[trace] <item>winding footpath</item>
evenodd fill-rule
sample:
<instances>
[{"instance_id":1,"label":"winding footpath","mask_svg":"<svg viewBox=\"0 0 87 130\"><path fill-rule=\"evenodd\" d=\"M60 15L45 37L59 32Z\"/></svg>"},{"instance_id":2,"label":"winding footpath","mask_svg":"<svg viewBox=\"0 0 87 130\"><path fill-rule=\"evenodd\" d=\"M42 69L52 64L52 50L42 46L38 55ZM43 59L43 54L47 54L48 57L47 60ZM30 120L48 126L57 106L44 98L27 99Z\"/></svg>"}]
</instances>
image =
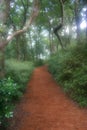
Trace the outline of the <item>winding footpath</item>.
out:
<instances>
[{"instance_id":1,"label":"winding footpath","mask_svg":"<svg viewBox=\"0 0 87 130\"><path fill-rule=\"evenodd\" d=\"M65 95L63 91L56 83L53 79L52 77L47 70L47 68L45 67L38 67L40 68L36 68L32 76L31 80L28 85L26 92L23 97L20 103L18 104L16 109L15 112L14 118L9 129L10 130L87 130L87 109L80 108L71 100Z\"/></svg>"}]
</instances>

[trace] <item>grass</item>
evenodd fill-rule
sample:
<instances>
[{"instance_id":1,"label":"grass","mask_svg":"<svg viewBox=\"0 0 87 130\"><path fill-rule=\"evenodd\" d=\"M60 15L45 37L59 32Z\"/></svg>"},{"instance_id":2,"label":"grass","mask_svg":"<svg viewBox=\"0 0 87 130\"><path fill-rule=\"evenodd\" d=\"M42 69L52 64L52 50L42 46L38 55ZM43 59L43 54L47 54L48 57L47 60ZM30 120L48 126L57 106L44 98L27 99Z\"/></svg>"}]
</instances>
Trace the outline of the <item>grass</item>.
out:
<instances>
[{"instance_id":1,"label":"grass","mask_svg":"<svg viewBox=\"0 0 87 130\"><path fill-rule=\"evenodd\" d=\"M20 89L22 90L23 88L23 91L28 81L30 80L32 72L34 68L34 66L32 62L25 61L21 62L23 61L19 61L11 59L12 60L6 60L6 76L8 77L9 76L10 77L21 86Z\"/></svg>"}]
</instances>

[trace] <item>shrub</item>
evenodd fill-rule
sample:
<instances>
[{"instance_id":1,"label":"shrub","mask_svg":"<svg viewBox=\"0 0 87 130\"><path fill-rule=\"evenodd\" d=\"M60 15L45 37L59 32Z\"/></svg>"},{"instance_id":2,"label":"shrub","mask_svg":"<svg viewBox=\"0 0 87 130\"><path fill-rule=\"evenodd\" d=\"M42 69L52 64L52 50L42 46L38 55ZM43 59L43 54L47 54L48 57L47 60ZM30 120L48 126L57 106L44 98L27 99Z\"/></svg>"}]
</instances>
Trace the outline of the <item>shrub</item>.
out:
<instances>
[{"instance_id":1,"label":"shrub","mask_svg":"<svg viewBox=\"0 0 87 130\"><path fill-rule=\"evenodd\" d=\"M12 117L13 117L13 112L15 105L16 101L18 101L22 95L26 87L26 85L30 78L33 70L34 68L34 66L32 62L26 62L28 61L22 62L15 60L7 60L6 63L6 79L0 80L0 122L1 126L5 126L3 127L5 128L7 120L8 119ZM7 78L10 77L12 78Z\"/></svg>"},{"instance_id":2,"label":"shrub","mask_svg":"<svg viewBox=\"0 0 87 130\"><path fill-rule=\"evenodd\" d=\"M7 79L0 80L0 123L2 126L6 126L6 121L5 120L9 118L13 117L14 102L19 99L22 95L22 94L19 90L19 86L15 83L14 82L11 78L7 78Z\"/></svg>"},{"instance_id":3,"label":"shrub","mask_svg":"<svg viewBox=\"0 0 87 130\"><path fill-rule=\"evenodd\" d=\"M44 61L41 59L37 59L39 60L34 61L34 64L36 67L44 65Z\"/></svg>"},{"instance_id":4,"label":"shrub","mask_svg":"<svg viewBox=\"0 0 87 130\"><path fill-rule=\"evenodd\" d=\"M62 50L60 54L57 54L50 59L48 63L48 68L49 70L52 74L56 80L64 89L64 91L68 93L68 95L69 95L82 106L87 106L87 46L86 48L83 44L82 46L78 47L71 48L71 49L64 52Z\"/></svg>"},{"instance_id":5,"label":"shrub","mask_svg":"<svg viewBox=\"0 0 87 130\"><path fill-rule=\"evenodd\" d=\"M21 62L23 61L11 60L7 60L6 63L6 74L8 78L8 76L12 77L12 78L15 82L19 84L21 92L22 91L26 90L25 89L25 87L31 76L32 72L34 68L34 66L32 62L26 62L28 61L23 62L25 61Z\"/></svg>"}]
</instances>

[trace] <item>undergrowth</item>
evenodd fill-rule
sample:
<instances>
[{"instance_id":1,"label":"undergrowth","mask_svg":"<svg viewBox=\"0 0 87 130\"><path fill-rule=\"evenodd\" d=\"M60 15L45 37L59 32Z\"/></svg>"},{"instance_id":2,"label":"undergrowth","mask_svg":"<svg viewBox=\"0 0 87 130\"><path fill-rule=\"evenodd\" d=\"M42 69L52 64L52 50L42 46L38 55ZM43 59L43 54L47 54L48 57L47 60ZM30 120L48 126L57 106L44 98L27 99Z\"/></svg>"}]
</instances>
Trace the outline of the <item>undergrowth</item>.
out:
<instances>
[{"instance_id":1,"label":"undergrowth","mask_svg":"<svg viewBox=\"0 0 87 130\"><path fill-rule=\"evenodd\" d=\"M19 91L19 87L17 83L15 83L10 77L6 79L5 77L3 80L0 80L0 125L3 127L0 127L1 128L5 129L7 126L8 125L7 120L8 119L12 117L13 117L13 111L15 106L15 102L19 100L22 95L22 92Z\"/></svg>"},{"instance_id":2,"label":"undergrowth","mask_svg":"<svg viewBox=\"0 0 87 130\"><path fill-rule=\"evenodd\" d=\"M44 64L44 60L40 59L38 59L34 61L34 65L37 67L45 65Z\"/></svg>"},{"instance_id":3,"label":"undergrowth","mask_svg":"<svg viewBox=\"0 0 87 130\"><path fill-rule=\"evenodd\" d=\"M85 45L80 45L82 46L78 46L71 48L70 48L66 51L59 51L61 52L51 57L48 62L48 68L49 70L52 74L57 82L63 87L65 92L75 101L81 106L87 106L87 46Z\"/></svg>"},{"instance_id":4,"label":"undergrowth","mask_svg":"<svg viewBox=\"0 0 87 130\"><path fill-rule=\"evenodd\" d=\"M11 60L7 60L6 63L6 74L7 78L8 76L12 77L12 78L15 82L19 84L21 91L24 91L25 89L25 87L28 81L30 80L32 72L34 68L34 66L32 62L25 61L21 62L23 61Z\"/></svg>"},{"instance_id":5,"label":"undergrowth","mask_svg":"<svg viewBox=\"0 0 87 130\"><path fill-rule=\"evenodd\" d=\"M0 129L4 130L7 127L8 123L8 119L12 117L13 117L13 112L15 107L15 103L19 100L26 88L27 83L30 79L32 72L34 68L34 66L32 62L22 62L15 60L7 60L6 63L6 77L4 79L0 80Z\"/></svg>"}]
</instances>

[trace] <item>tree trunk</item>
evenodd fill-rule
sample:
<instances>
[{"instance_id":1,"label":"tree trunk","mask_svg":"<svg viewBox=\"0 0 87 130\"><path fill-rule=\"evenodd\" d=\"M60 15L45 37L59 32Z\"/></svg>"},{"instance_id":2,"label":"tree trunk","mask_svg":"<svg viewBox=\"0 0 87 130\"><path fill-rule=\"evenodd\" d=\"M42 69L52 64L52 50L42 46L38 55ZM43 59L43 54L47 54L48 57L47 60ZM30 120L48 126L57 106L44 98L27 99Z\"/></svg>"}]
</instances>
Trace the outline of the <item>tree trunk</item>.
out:
<instances>
[{"instance_id":1,"label":"tree trunk","mask_svg":"<svg viewBox=\"0 0 87 130\"><path fill-rule=\"evenodd\" d=\"M29 40L31 52L32 53L31 56L31 60L33 60L34 62L35 59L33 47L33 46L32 42L33 44L32 38L31 31L29 31Z\"/></svg>"},{"instance_id":2,"label":"tree trunk","mask_svg":"<svg viewBox=\"0 0 87 130\"><path fill-rule=\"evenodd\" d=\"M20 60L20 43L19 45L20 40L20 36L16 36L16 50L17 56L17 60Z\"/></svg>"},{"instance_id":3,"label":"tree trunk","mask_svg":"<svg viewBox=\"0 0 87 130\"><path fill-rule=\"evenodd\" d=\"M58 33L61 28L63 27L64 21L64 2L66 1L60 0L59 0L61 8L61 16L62 14L61 19L61 23L55 27L53 29L54 33L58 39L60 44L62 48L63 49L64 49L61 37L60 36Z\"/></svg>"},{"instance_id":4,"label":"tree trunk","mask_svg":"<svg viewBox=\"0 0 87 130\"><path fill-rule=\"evenodd\" d=\"M0 50L0 79L2 79L5 75L5 66L4 53L4 49Z\"/></svg>"},{"instance_id":5,"label":"tree trunk","mask_svg":"<svg viewBox=\"0 0 87 130\"><path fill-rule=\"evenodd\" d=\"M76 28L77 36L77 41L79 44L80 40L80 22L79 11L78 7L79 9L79 0L76 0L75 3L75 19L77 30Z\"/></svg>"},{"instance_id":6,"label":"tree trunk","mask_svg":"<svg viewBox=\"0 0 87 130\"><path fill-rule=\"evenodd\" d=\"M87 41L87 8L86 10L86 43Z\"/></svg>"},{"instance_id":7,"label":"tree trunk","mask_svg":"<svg viewBox=\"0 0 87 130\"><path fill-rule=\"evenodd\" d=\"M49 29L49 41L50 51L50 55L52 55L53 51L52 44L51 35L51 31Z\"/></svg>"},{"instance_id":8,"label":"tree trunk","mask_svg":"<svg viewBox=\"0 0 87 130\"><path fill-rule=\"evenodd\" d=\"M6 25L8 16L9 15L10 5L10 0L0 0L0 6L4 8L0 9L0 24L1 24L3 25L1 26ZM5 73L5 67L4 54L4 49L3 45L6 45L6 40L2 39L2 35L0 35L0 79L4 77Z\"/></svg>"}]
</instances>

